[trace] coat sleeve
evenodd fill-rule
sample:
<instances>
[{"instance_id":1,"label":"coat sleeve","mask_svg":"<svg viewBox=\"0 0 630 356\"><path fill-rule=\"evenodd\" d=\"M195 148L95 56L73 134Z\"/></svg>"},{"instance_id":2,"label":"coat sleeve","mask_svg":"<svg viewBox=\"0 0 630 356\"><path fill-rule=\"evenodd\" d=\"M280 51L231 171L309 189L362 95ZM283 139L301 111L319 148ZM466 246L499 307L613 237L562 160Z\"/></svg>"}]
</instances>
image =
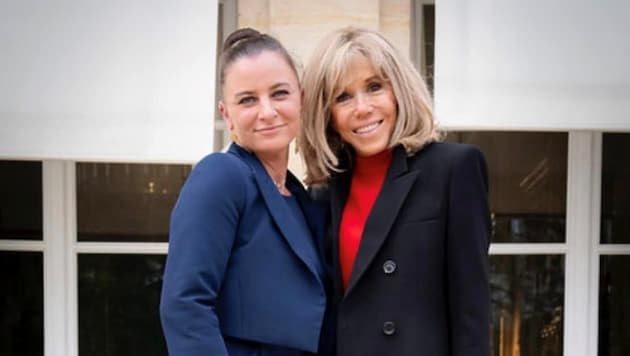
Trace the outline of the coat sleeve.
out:
<instances>
[{"instance_id":1,"label":"coat sleeve","mask_svg":"<svg viewBox=\"0 0 630 356\"><path fill-rule=\"evenodd\" d=\"M451 356L489 356L489 319L490 299L488 275L488 252L490 233L490 220L488 203L487 172L486 162L481 152L472 146L462 145L463 151L455 160L450 176L447 233L447 267L449 314L451 329Z\"/></svg>"},{"instance_id":2,"label":"coat sleeve","mask_svg":"<svg viewBox=\"0 0 630 356\"><path fill-rule=\"evenodd\" d=\"M243 208L245 199L245 177L235 158L225 154L214 154L207 157L196 165L182 189L177 202L171 214L169 248L163 281L162 295L160 305L160 315L168 349L170 356L185 356L228 355L219 327L219 321L215 312L218 291L222 283L235 237L240 214Z\"/></svg>"}]
</instances>

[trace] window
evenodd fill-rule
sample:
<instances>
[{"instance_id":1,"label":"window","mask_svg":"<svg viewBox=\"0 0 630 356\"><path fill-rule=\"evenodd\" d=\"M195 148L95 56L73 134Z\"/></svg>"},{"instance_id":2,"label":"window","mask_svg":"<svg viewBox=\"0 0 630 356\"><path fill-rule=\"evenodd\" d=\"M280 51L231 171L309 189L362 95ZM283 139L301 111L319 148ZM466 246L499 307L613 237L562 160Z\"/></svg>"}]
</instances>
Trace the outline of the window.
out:
<instances>
[{"instance_id":1,"label":"window","mask_svg":"<svg viewBox=\"0 0 630 356\"><path fill-rule=\"evenodd\" d=\"M44 296L43 267L43 230L42 213L43 209L42 186L42 162L0 161L0 279L4 285L0 297L0 355L22 355L29 356L44 355Z\"/></svg>"},{"instance_id":2,"label":"window","mask_svg":"<svg viewBox=\"0 0 630 356\"><path fill-rule=\"evenodd\" d=\"M630 354L630 330L627 326L630 319L630 248L630 168L626 162L630 162L630 134L610 133L604 133L602 141L601 211L600 220L599 256L595 259L599 262L598 356L618 356Z\"/></svg>"},{"instance_id":3,"label":"window","mask_svg":"<svg viewBox=\"0 0 630 356\"><path fill-rule=\"evenodd\" d=\"M412 46L411 52L412 60L425 80L431 93L433 92L434 82L434 64L435 24L435 7L434 0L414 0L412 3L412 40L414 37L418 40Z\"/></svg>"},{"instance_id":4,"label":"window","mask_svg":"<svg viewBox=\"0 0 630 356\"><path fill-rule=\"evenodd\" d=\"M165 259L165 255L129 254L80 254L78 258L79 340L79 354L95 356L136 355L158 356L167 354L159 318L158 311Z\"/></svg>"},{"instance_id":5,"label":"window","mask_svg":"<svg viewBox=\"0 0 630 356\"><path fill-rule=\"evenodd\" d=\"M446 141L471 144L480 148L484 154L488 167L490 209L493 227L491 239L494 249L491 253L490 263L491 313L491 335L492 355L538 355L559 356L563 354L565 299L565 255L554 244L566 242L566 211L568 134L545 132L486 132L454 131L447 134Z\"/></svg>"},{"instance_id":6,"label":"window","mask_svg":"<svg viewBox=\"0 0 630 356\"><path fill-rule=\"evenodd\" d=\"M43 233L42 216L42 167L41 162L11 161L0 161L0 239L25 240L42 240Z\"/></svg>"},{"instance_id":7,"label":"window","mask_svg":"<svg viewBox=\"0 0 630 356\"><path fill-rule=\"evenodd\" d=\"M78 342L80 355L167 355L161 328L158 311L168 234L170 213L182 187L192 167L188 165L101 163L77 163L75 178L77 190L76 202L77 226L77 240L75 244L77 252L76 279L78 283Z\"/></svg>"},{"instance_id":8,"label":"window","mask_svg":"<svg viewBox=\"0 0 630 356\"><path fill-rule=\"evenodd\" d=\"M43 257L41 252L27 251L0 251L0 279L4 286L0 297L0 355L13 355L36 356L44 354L43 341L44 324L43 319L44 312L43 295Z\"/></svg>"},{"instance_id":9,"label":"window","mask_svg":"<svg viewBox=\"0 0 630 356\"><path fill-rule=\"evenodd\" d=\"M78 163L76 171L77 201L78 241L152 242L166 242L168 238L168 224L170 213L178 196L179 190L190 172L191 166L183 165L127 164L97 163Z\"/></svg>"}]
</instances>

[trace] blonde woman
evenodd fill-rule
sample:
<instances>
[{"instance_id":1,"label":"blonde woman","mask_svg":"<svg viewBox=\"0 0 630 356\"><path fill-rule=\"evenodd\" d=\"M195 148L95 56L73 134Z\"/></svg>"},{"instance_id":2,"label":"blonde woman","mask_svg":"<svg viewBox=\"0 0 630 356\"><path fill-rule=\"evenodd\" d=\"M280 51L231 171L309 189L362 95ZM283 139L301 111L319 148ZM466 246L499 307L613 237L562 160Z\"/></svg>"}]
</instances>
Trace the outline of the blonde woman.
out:
<instances>
[{"instance_id":1,"label":"blonde woman","mask_svg":"<svg viewBox=\"0 0 630 356\"><path fill-rule=\"evenodd\" d=\"M490 223L487 196L486 162L480 151L472 146L438 142L429 93L423 80L407 59L399 54L383 36L374 31L356 28L343 28L325 37L315 50L305 70L303 85L305 89L300 145L307 167L307 182L311 184L326 186L331 210L330 236L337 312L337 356L418 356L489 356L489 309L488 254Z\"/></svg>"}]
</instances>

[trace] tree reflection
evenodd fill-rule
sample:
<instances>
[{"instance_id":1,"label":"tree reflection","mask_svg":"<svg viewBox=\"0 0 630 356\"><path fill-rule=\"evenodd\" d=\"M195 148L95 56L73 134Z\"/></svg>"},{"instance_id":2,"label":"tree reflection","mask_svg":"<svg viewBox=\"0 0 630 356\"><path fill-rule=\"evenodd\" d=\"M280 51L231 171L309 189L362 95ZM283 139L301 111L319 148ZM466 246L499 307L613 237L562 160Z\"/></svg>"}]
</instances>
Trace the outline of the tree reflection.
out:
<instances>
[{"instance_id":1,"label":"tree reflection","mask_svg":"<svg viewBox=\"0 0 630 356\"><path fill-rule=\"evenodd\" d=\"M491 320L492 356L561 356L563 343L564 258L560 255L506 255L506 256L491 256L491 273L490 278L492 310Z\"/></svg>"}]
</instances>

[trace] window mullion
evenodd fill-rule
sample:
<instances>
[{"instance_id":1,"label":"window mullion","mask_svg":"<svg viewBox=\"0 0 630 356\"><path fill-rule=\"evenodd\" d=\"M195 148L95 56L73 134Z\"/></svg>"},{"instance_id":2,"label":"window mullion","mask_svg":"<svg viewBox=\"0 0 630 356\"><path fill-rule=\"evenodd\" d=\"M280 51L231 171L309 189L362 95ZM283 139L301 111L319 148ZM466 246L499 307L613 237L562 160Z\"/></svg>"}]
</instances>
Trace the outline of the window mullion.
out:
<instances>
[{"instance_id":1,"label":"window mullion","mask_svg":"<svg viewBox=\"0 0 630 356\"><path fill-rule=\"evenodd\" d=\"M77 252L76 248L77 240L77 201L76 162L66 161L64 169L65 173L64 190L65 198L64 211L66 231L64 238L64 244L67 255L66 266L66 277L67 285L66 306L67 314L65 324L67 332L66 338L67 350L67 356L75 356L79 355L78 338L78 281Z\"/></svg>"},{"instance_id":2,"label":"window mullion","mask_svg":"<svg viewBox=\"0 0 630 356\"><path fill-rule=\"evenodd\" d=\"M590 274L589 297L588 324L585 324L588 332L588 355L598 355L599 307L599 285L600 263L600 255L598 250L600 238L601 210L601 191L602 169L602 132L593 133L592 159L592 163L590 172L592 172L591 193L592 198L591 203L591 215L590 220L592 224L590 231L589 243L590 249L590 262L589 266Z\"/></svg>"},{"instance_id":3,"label":"window mullion","mask_svg":"<svg viewBox=\"0 0 630 356\"><path fill-rule=\"evenodd\" d=\"M564 355L579 356L585 356L589 354L589 331L587 327L589 323L590 298L591 256L591 235L593 220L592 190L594 177L592 169L593 159L594 134L590 132L569 132L567 189L567 208L566 239L567 243L565 300Z\"/></svg>"},{"instance_id":4,"label":"window mullion","mask_svg":"<svg viewBox=\"0 0 630 356\"><path fill-rule=\"evenodd\" d=\"M66 314L65 302L66 298L67 285L65 264L67 260L67 252L65 248L64 239L66 232L66 227L64 223L64 188L65 174L63 161L47 160L42 163L43 221L44 261L44 355L49 356L63 356L68 355L65 342L67 330L65 326Z\"/></svg>"}]
</instances>

